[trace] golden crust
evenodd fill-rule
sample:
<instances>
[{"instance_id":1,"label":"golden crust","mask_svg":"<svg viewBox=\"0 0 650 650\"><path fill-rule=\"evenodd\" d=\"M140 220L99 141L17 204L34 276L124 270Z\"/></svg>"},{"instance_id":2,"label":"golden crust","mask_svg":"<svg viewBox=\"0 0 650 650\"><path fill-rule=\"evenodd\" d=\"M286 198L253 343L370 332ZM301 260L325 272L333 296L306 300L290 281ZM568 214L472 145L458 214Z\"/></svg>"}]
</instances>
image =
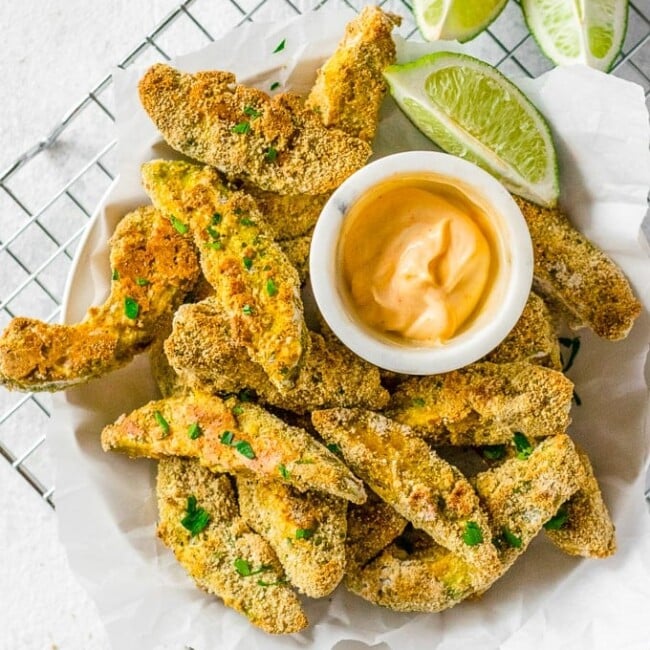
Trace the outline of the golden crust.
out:
<instances>
[{"instance_id":1,"label":"golden crust","mask_svg":"<svg viewBox=\"0 0 650 650\"><path fill-rule=\"evenodd\" d=\"M570 422L570 410L573 393L573 383L561 373L544 367L525 363L498 364L481 362L444 374L409 379L402 383L392 397L388 410L392 418L411 427L419 434L440 444L471 445L486 445L510 442L514 431L519 431L532 438L543 437L565 431Z\"/></svg>"},{"instance_id":2,"label":"golden crust","mask_svg":"<svg viewBox=\"0 0 650 650\"><path fill-rule=\"evenodd\" d=\"M183 73L165 64L156 64L149 68L139 83L140 98L143 106L169 145L189 157L218 168L228 176L240 178L265 190L286 194L321 194L334 189L365 163L372 152L368 144L341 131L326 129L313 112L305 109L300 97L287 93L270 97L264 92L237 84L234 74L218 71L201 72L194 74Z\"/></svg>"},{"instance_id":3,"label":"golden crust","mask_svg":"<svg viewBox=\"0 0 650 650\"><path fill-rule=\"evenodd\" d=\"M193 286L199 275L198 261L191 242L179 234L165 218L152 207L142 207L128 214L120 221L110 241L110 262L114 277L109 297L103 305L89 309L83 322L72 325L48 324L32 318L17 318L11 321L0 339L0 383L9 388L24 390L57 390L98 377L124 365L149 346L162 322L167 320ZM127 298L138 312L133 319L127 315L125 306Z\"/></svg>"},{"instance_id":4,"label":"golden crust","mask_svg":"<svg viewBox=\"0 0 650 650\"><path fill-rule=\"evenodd\" d=\"M301 285L303 285L307 282L309 275L309 258L313 231L305 235L291 239L286 239L278 242L278 244L286 256L289 261L297 271Z\"/></svg>"},{"instance_id":5,"label":"golden crust","mask_svg":"<svg viewBox=\"0 0 650 650\"><path fill-rule=\"evenodd\" d=\"M182 221L190 228L200 255L201 267L206 278L215 289L215 295L228 318L232 335L238 343L246 348L251 358L262 366L272 382L281 391L292 387L307 342L298 274L282 251L269 235L265 224L253 200L245 194L228 191L214 169L178 161L152 161L142 167L143 182L154 203L161 211Z\"/></svg>"},{"instance_id":6,"label":"golden crust","mask_svg":"<svg viewBox=\"0 0 650 650\"><path fill-rule=\"evenodd\" d=\"M263 482L252 479L239 478L237 484L241 514L250 526L267 540L276 553L292 585L309 597L318 598L329 595L340 582L344 574L346 554L345 550L347 501L315 492L299 493L286 484L277 481Z\"/></svg>"},{"instance_id":7,"label":"golden crust","mask_svg":"<svg viewBox=\"0 0 650 650\"><path fill-rule=\"evenodd\" d=\"M523 361L544 366L558 371L562 371L562 365L560 351L555 322L543 300L532 291L520 318L505 339L493 350L481 360L496 363L507 363L517 361Z\"/></svg>"},{"instance_id":8,"label":"golden crust","mask_svg":"<svg viewBox=\"0 0 650 650\"><path fill-rule=\"evenodd\" d=\"M357 409L333 409L313 412L312 423L327 442L339 445L346 462L360 478L366 482L373 491L415 526L430 534L437 542L456 553L473 567L472 578L477 586L492 580L499 570L500 566L487 517L472 486L457 469L440 458L407 427L378 414ZM466 541L468 528L477 529L478 538L470 543Z\"/></svg>"},{"instance_id":9,"label":"golden crust","mask_svg":"<svg viewBox=\"0 0 650 650\"><path fill-rule=\"evenodd\" d=\"M166 459L159 462L157 482L157 492L159 515L158 536L174 553L178 561L202 589L223 599L225 605L245 615L254 625L267 632L275 634L288 634L304 629L308 622L298 598L284 579L284 572L272 549L261 536L251 531L239 515L235 496L229 479L225 476L215 476L195 462L181 459ZM210 521L202 531L193 536L181 523L187 513L188 499L191 495L196 499L197 507L205 510L210 517ZM242 563L251 568L253 575L243 575L236 567Z\"/></svg>"},{"instance_id":10,"label":"golden crust","mask_svg":"<svg viewBox=\"0 0 650 650\"><path fill-rule=\"evenodd\" d=\"M391 506L382 500L367 488L368 498L364 504L348 506L347 519L347 538L346 542L348 563L349 567L356 565L363 566L389 545L392 541L402 533L408 522Z\"/></svg>"},{"instance_id":11,"label":"golden crust","mask_svg":"<svg viewBox=\"0 0 650 650\"><path fill-rule=\"evenodd\" d=\"M382 408L388 401L388 393L382 388L378 370L355 355L338 341L331 340L327 342L319 334L309 332L310 344L293 388L281 393L272 385L261 367L248 358L243 348L236 345L227 322L217 302L213 298L200 303L182 306L176 313L173 330L165 345L168 358L185 383L214 392L237 392L243 389L253 389L261 402L299 413L304 413L313 409L340 406L361 406L374 409Z\"/></svg>"},{"instance_id":12,"label":"golden crust","mask_svg":"<svg viewBox=\"0 0 650 650\"><path fill-rule=\"evenodd\" d=\"M365 6L358 17L347 24L343 38L334 53L319 70L316 81L306 101L306 106L317 113L325 126L339 129L367 141L372 141L376 131L380 106L388 88L382 74L383 69L395 62L396 54L395 45L391 36L392 29L401 23L401 16L384 12L376 6Z\"/></svg>"},{"instance_id":13,"label":"golden crust","mask_svg":"<svg viewBox=\"0 0 650 650\"><path fill-rule=\"evenodd\" d=\"M254 404L241 402L234 398L225 400L193 390L190 394L150 402L127 415L123 415L114 423L104 428L101 435L102 446L105 451L119 451L133 457L141 456L158 459L170 456L178 456L198 459L202 465L217 473L223 472L283 480L301 490L320 490L361 504L365 499L365 493L362 485L336 456L301 429L288 426L281 420ZM189 431L194 425L198 425L198 437L190 438Z\"/></svg>"},{"instance_id":14,"label":"golden crust","mask_svg":"<svg viewBox=\"0 0 650 650\"><path fill-rule=\"evenodd\" d=\"M526 220L534 246L534 274L536 290L567 316L570 326L574 329L589 327L599 336L611 340L618 340L626 337L634 322L641 312L641 306L622 270L605 254L573 227L566 216L558 209L543 208L517 196L513 196Z\"/></svg>"},{"instance_id":15,"label":"golden crust","mask_svg":"<svg viewBox=\"0 0 650 650\"><path fill-rule=\"evenodd\" d=\"M605 558L614 554L616 550L615 528L608 511L588 456L582 449L577 448L578 455L584 470L585 478L579 489L563 506L567 517L566 522L558 529L546 530L546 534L552 542L567 554L593 558Z\"/></svg>"}]
</instances>

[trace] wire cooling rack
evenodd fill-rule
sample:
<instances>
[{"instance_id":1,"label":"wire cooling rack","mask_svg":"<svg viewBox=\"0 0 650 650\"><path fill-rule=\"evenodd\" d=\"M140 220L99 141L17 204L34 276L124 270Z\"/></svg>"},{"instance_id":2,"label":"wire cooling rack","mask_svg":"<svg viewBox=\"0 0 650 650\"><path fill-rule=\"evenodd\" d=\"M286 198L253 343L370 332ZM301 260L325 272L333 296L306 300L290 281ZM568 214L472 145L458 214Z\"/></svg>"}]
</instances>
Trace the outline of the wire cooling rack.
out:
<instances>
[{"instance_id":1,"label":"wire cooling rack","mask_svg":"<svg viewBox=\"0 0 650 650\"><path fill-rule=\"evenodd\" d=\"M0 177L0 328L4 328L15 315L28 315L52 322L58 320L66 276L77 247L95 207L117 173L111 124L115 120L111 92L112 78L110 74L96 84L41 141L17 159ZM318 8L339 0L308 1L276 0L185 0L158 25L117 65L124 69L135 63L146 65L197 49L246 21L276 19ZM21 394L0 389L0 455L53 507L54 486L45 433L50 411L48 394ZM470 43L471 53L491 63L507 74L536 77L553 66L543 56L527 30L518 1L511 0L497 20L488 29ZM626 40L612 73L638 83L650 94L650 3L646 0L631 1ZM386 0L378 4L405 17L400 32L402 36L418 38L409 3L402 0ZM365 2L360 1L344 3L358 11ZM38 188L29 180L39 178Z\"/></svg>"}]
</instances>

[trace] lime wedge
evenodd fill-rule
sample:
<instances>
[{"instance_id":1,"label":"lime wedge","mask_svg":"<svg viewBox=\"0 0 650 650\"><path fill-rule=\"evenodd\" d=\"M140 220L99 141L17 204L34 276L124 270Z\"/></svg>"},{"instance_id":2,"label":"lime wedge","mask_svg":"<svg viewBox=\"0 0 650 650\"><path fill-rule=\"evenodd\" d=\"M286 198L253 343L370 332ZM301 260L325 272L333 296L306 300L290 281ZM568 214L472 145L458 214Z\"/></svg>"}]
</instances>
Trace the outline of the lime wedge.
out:
<instances>
[{"instance_id":1,"label":"lime wedge","mask_svg":"<svg viewBox=\"0 0 650 650\"><path fill-rule=\"evenodd\" d=\"M555 64L562 65L581 63L603 71L609 71L621 49L627 28L628 0L522 0L522 6L529 29L542 50Z\"/></svg>"},{"instance_id":2,"label":"lime wedge","mask_svg":"<svg viewBox=\"0 0 650 650\"><path fill-rule=\"evenodd\" d=\"M472 39L487 27L499 14L508 0L413 0L413 10L417 24L424 38L429 41L438 40L457 40L462 42Z\"/></svg>"},{"instance_id":3,"label":"lime wedge","mask_svg":"<svg viewBox=\"0 0 650 650\"><path fill-rule=\"evenodd\" d=\"M538 204L549 207L555 205L558 195L557 157L548 124L540 113L520 90L491 65L469 56L445 51L427 55L407 64L390 66L383 71L390 88L391 94L409 118L423 133L444 150L474 162L496 177L511 191Z\"/></svg>"}]
</instances>

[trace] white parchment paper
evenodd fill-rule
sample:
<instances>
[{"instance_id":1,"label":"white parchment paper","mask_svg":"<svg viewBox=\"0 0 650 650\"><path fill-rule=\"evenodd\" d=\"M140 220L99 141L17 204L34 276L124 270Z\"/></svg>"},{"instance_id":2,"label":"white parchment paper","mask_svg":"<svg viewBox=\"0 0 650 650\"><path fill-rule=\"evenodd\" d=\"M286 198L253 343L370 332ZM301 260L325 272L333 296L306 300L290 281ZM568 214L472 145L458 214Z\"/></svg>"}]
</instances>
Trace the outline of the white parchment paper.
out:
<instances>
[{"instance_id":1,"label":"white parchment paper","mask_svg":"<svg viewBox=\"0 0 650 650\"><path fill-rule=\"evenodd\" d=\"M442 614L399 614L369 605L340 588L331 598L305 603L312 627L302 634L277 639L257 631L242 617L196 588L155 536L154 463L101 452L99 436L102 426L157 395L144 358L109 376L56 396L50 439L57 475L56 503L61 537L73 569L95 600L116 650L185 649L360 648L359 642L381 648L454 650L464 648L520 650L524 648L646 650L650 644L650 522L643 499L644 475L648 460L649 434L645 420L649 392L644 375L650 337L650 263L639 242L639 228L645 212L650 173L648 118L640 86L581 67L556 70L521 85L551 122L560 157L562 202L578 226L624 268L646 308L626 341L609 344L583 331L581 350L570 373L583 404L573 409L572 435L589 452L617 527L619 553L607 560L581 560L562 555L541 535L510 572L479 600L470 601ZM321 10L288 23L245 25L209 47L173 62L184 70L227 69L266 91L275 80L302 93L309 88L319 63L334 49L352 12ZM116 74L120 176L106 197L81 248L68 288L64 316L68 323L82 318L88 305L103 301L110 286L107 239L124 212L147 201L139 182L139 165L150 158L172 156L139 105L135 86L142 70L129 69ZM434 148L404 117L391 101L386 102L375 150L377 156L396 151ZM399 56L403 61L434 47L399 42ZM281 39L287 39L284 51L272 53Z\"/></svg>"}]
</instances>

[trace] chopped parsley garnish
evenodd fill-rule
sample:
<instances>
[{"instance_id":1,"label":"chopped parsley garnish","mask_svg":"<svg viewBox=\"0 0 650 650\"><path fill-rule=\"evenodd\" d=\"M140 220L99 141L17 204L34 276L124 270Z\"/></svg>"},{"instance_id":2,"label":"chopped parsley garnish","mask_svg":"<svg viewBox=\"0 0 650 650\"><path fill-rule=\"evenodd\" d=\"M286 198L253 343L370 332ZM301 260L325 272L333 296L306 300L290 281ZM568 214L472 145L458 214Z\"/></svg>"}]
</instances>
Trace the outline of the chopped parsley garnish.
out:
<instances>
[{"instance_id":1,"label":"chopped parsley garnish","mask_svg":"<svg viewBox=\"0 0 650 650\"><path fill-rule=\"evenodd\" d=\"M189 426L187 433L190 439L194 440L200 437L203 433L197 421Z\"/></svg>"},{"instance_id":2,"label":"chopped parsley garnish","mask_svg":"<svg viewBox=\"0 0 650 650\"><path fill-rule=\"evenodd\" d=\"M257 110L252 106L245 106L243 110L244 114L254 119L259 118L262 114L261 112Z\"/></svg>"},{"instance_id":3,"label":"chopped parsley garnish","mask_svg":"<svg viewBox=\"0 0 650 650\"><path fill-rule=\"evenodd\" d=\"M246 388L239 391L238 395L238 399L242 402L252 402L255 398L255 392L250 389Z\"/></svg>"},{"instance_id":4,"label":"chopped parsley garnish","mask_svg":"<svg viewBox=\"0 0 650 650\"><path fill-rule=\"evenodd\" d=\"M524 460L528 458L532 454L533 448L527 437L523 433L519 432L515 432L513 436L514 444L517 451L517 458Z\"/></svg>"},{"instance_id":5,"label":"chopped parsley garnish","mask_svg":"<svg viewBox=\"0 0 650 650\"><path fill-rule=\"evenodd\" d=\"M290 472L283 463L278 465L278 470L281 477L286 480L290 478Z\"/></svg>"},{"instance_id":6,"label":"chopped parsley garnish","mask_svg":"<svg viewBox=\"0 0 650 650\"><path fill-rule=\"evenodd\" d=\"M124 312L127 318L134 320L138 317L140 309L139 305L136 300L130 297L125 297L124 302Z\"/></svg>"},{"instance_id":7,"label":"chopped parsley garnish","mask_svg":"<svg viewBox=\"0 0 650 650\"><path fill-rule=\"evenodd\" d=\"M477 523L472 521L467 521L465 527L465 529L462 535L462 538L465 544L469 546L474 546L481 543L483 540L483 534L480 528Z\"/></svg>"},{"instance_id":8,"label":"chopped parsley garnish","mask_svg":"<svg viewBox=\"0 0 650 650\"><path fill-rule=\"evenodd\" d=\"M221 223L222 219L222 215L219 213L214 213L212 217L212 225L218 225Z\"/></svg>"},{"instance_id":9,"label":"chopped parsley garnish","mask_svg":"<svg viewBox=\"0 0 650 650\"><path fill-rule=\"evenodd\" d=\"M220 239L221 235L211 224L206 227L206 231L214 241Z\"/></svg>"},{"instance_id":10,"label":"chopped parsley garnish","mask_svg":"<svg viewBox=\"0 0 650 650\"><path fill-rule=\"evenodd\" d=\"M331 444L327 444L327 449L331 452L337 455L342 455L342 451L339 445L335 443L329 443Z\"/></svg>"},{"instance_id":11,"label":"chopped parsley garnish","mask_svg":"<svg viewBox=\"0 0 650 650\"><path fill-rule=\"evenodd\" d=\"M234 561L234 566L238 574L243 577L247 577L259 574L266 571L270 569L271 567L267 565L262 565L258 568L253 570L249 562L242 558L236 558Z\"/></svg>"},{"instance_id":12,"label":"chopped parsley garnish","mask_svg":"<svg viewBox=\"0 0 650 650\"><path fill-rule=\"evenodd\" d=\"M581 345L580 336L572 338L562 337L558 339L561 345L565 347L569 348L569 356L568 360L564 364L562 370L564 372L568 371L572 366L576 356L580 349L580 343Z\"/></svg>"},{"instance_id":13,"label":"chopped parsley garnish","mask_svg":"<svg viewBox=\"0 0 650 650\"><path fill-rule=\"evenodd\" d=\"M312 529L308 529L298 528L295 533L295 538L298 539L303 539L307 540L311 538L313 535L315 531Z\"/></svg>"},{"instance_id":14,"label":"chopped parsley garnish","mask_svg":"<svg viewBox=\"0 0 650 650\"><path fill-rule=\"evenodd\" d=\"M230 431L226 430L227 431L224 431L220 438L220 441L222 444L230 446L231 445L234 438L234 433Z\"/></svg>"},{"instance_id":15,"label":"chopped parsley garnish","mask_svg":"<svg viewBox=\"0 0 650 650\"><path fill-rule=\"evenodd\" d=\"M179 234L186 234L189 228L187 224L184 223L174 216L172 215L170 218L172 225Z\"/></svg>"},{"instance_id":16,"label":"chopped parsley garnish","mask_svg":"<svg viewBox=\"0 0 650 650\"><path fill-rule=\"evenodd\" d=\"M522 544L522 539L513 533L506 527L504 526L502 530L502 537L505 542L511 547L516 548L521 548Z\"/></svg>"},{"instance_id":17,"label":"chopped parsley garnish","mask_svg":"<svg viewBox=\"0 0 650 650\"><path fill-rule=\"evenodd\" d=\"M249 122L240 122L230 129L233 133L240 134L246 134L250 132L251 128Z\"/></svg>"},{"instance_id":18,"label":"chopped parsley garnish","mask_svg":"<svg viewBox=\"0 0 650 650\"><path fill-rule=\"evenodd\" d=\"M156 410L153 415L157 423L162 430L163 434L161 437L167 437L170 432L170 428L169 424L164 417L160 411Z\"/></svg>"},{"instance_id":19,"label":"chopped parsley garnish","mask_svg":"<svg viewBox=\"0 0 650 650\"><path fill-rule=\"evenodd\" d=\"M112 273L112 280L115 281L119 280L119 271L116 269L114 269Z\"/></svg>"},{"instance_id":20,"label":"chopped parsley garnish","mask_svg":"<svg viewBox=\"0 0 650 650\"><path fill-rule=\"evenodd\" d=\"M195 496L191 494L188 498L185 517L181 520L181 524L188 530L190 531L191 536L195 536L206 528L209 523L211 518L205 509L197 507L197 500Z\"/></svg>"},{"instance_id":21,"label":"chopped parsley garnish","mask_svg":"<svg viewBox=\"0 0 650 650\"><path fill-rule=\"evenodd\" d=\"M251 445L248 441L239 441L234 446L235 448L240 454L249 459L257 458Z\"/></svg>"},{"instance_id":22,"label":"chopped parsley garnish","mask_svg":"<svg viewBox=\"0 0 650 650\"><path fill-rule=\"evenodd\" d=\"M240 405L238 404L234 406L231 411L233 415L241 415L244 411L243 407Z\"/></svg>"},{"instance_id":23,"label":"chopped parsley garnish","mask_svg":"<svg viewBox=\"0 0 650 650\"><path fill-rule=\"evenodd\" d=\"M276 148L272 146L270 146L265 150L264 155L264 159L268 162L273 162L277 159L278 153L278 152Z\"/></svg>"},{"instance_id":24,"label":"chopped parsley garnish","mask_svg":"<svg viewBox=\"0 0 650 650\"><path fill-rule=\"evenodd\" d=\"M417 397L412 400L413 405L417 407L424 407L425 405L425 401L422 397Z\"/></svg>"},{"instance_id":25,"label":"chopped parsley garnish","mask_svg":"<svg viewBox=\"0 0 650 650\"><path fill-rule=\"evenodd\" d=\"M277 581L271 582L267 582L260 579L257 580L257 585L263 587L269 587L274 586L283 585L287 583L287 580L283 579L278 579Z\"/></svg>"},{"instance_id":26,"label":"chopped parsley garnish","mask_svg":"<svg viewBox=\"0 0 650 650\"><path fill-rule=\"evenodd\" d=\"M280 82L276 81L277 82L273 82L270 86L270 91L273 91L280 87Z\"/></svg>"},{"instance_id":27,"label":"chopped parsley garnish","mask_svg":"<svg viewBox=\"0 0 650 650\"><path fill-rule=\"evenodd\" d=\"M251 258L244 256L242 260L243 264L247 271L251 269L253 264L253 260Z\"/></svg>"},{"instance_id":28,"label":"chopped parsley garnish","mask_svg":"<svg viewBox=\"0 0 650 650\"><path fill-rule=\"evenodd\" d=\"M278 287L274 280L271 278L267 279L266 288L267 294L271 297L277 295L278 291Z\"/></svg>"},{"instance_id":29,"label":"chopped parsley garnish","mask_svg":"<svg viewBox=\"0 0 650 650\"><path fill-rule=\"evenodd\" d=\"M138 286L146 286L150 284L150 282L148 279L140 277L137 277L135 281Z\"/></svg>"},{"instance_id":30,"label":"chopped parsley garnish","mask_svg":"<svg viewBox=\"0 0 650 650\"><path fill-rule=\"evenodd\" d=\"M286 38L279 43L273 51L273 53L277 53L285 49L286 43Z\"/></svg>"},{"instance_id":31,"label":"chopped parsley garnish","mask_svg":"<svg viewBox=\"0 0 650 650\"><path fill-rule=\"evenodd\" d=\"M253 308L249 305L247 304L243 306L242 311L245 315L249 316L253 315Z\"/></svg>"},{"instance_id":32,"label":"chopped parsley garnish","mask_svg":"<svg viewBox=\"0 0 650 650\"><path fill-rule=\"evenodd\" d=\"M504 444L496 444L494 445L489 445L481 447L481 453L483 457L489 460L499 460L505 457L506 452L506 448Z\"/></svg>"},{"instance_id":33,"label":"chopped parsley garnish","mask_svg":"<svg viewBox=\"0 0 650 650\"><path fill-rule=\"evenodd\" d=\"M568 512L565 506L563 504L558 510L556 514L543 525L546 530L558 530L562 528L566 523L568 519Z\"/></svg>"},{"instance_id":34,"label":"chopped parsley garnish","mask_svg":"<svg viewBox=\"0 0 650 650\"><path fill-rule=\"evenodd\" d=\"M242 217L239 221L240 224L246 226L251 226L256 225L254 221L248 217Z\"/></svg>"}]
</instances>

